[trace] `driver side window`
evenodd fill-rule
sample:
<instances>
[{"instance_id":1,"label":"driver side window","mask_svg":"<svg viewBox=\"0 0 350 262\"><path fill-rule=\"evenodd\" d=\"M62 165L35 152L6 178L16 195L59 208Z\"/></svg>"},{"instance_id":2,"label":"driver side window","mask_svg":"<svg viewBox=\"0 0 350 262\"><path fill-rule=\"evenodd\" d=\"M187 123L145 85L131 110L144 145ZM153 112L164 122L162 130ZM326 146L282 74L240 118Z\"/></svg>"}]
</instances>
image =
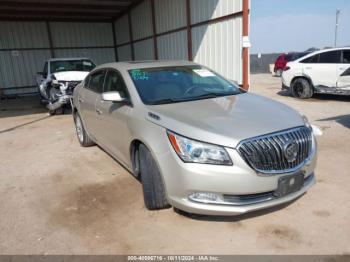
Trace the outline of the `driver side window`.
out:
<instances>
[{"instance_id":1,"label":"driver side window","mask_svg":"<svg viewBox=\"0 0 350 262\"><path fill-rule=\"evenodd\" d=\"M112 70L108 70L106 77L104 88L104 92L110 92L115 91L119 92L122 97L126 98L128 95L127 89L122 77L120 73L116 71Z\"/></svg>"}]
</instances>

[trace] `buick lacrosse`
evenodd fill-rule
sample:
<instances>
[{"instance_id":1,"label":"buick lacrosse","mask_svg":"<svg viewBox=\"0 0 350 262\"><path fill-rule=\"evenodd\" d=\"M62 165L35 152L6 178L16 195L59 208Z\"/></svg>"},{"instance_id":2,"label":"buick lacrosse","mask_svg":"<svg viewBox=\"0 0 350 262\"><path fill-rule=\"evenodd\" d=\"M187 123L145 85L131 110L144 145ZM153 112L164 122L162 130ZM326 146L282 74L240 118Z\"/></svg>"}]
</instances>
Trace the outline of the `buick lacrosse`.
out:
<instances>
[{"instance_id":1,"label":"buick lacrosse","mask_svg":"<svg viewBox=\"0 0 350 262\"><path fill-rule=\"evenodd\" d=\"M274 206L294 200L305 193L315 182L314 170L316 163L316 141L311 127L306 118L284 104L247 92L239 88L234 82L227 80L210 69L195 63L183 61L143 61L104 64L96 68L75 88L72 103L74 120L79 141L82 146L91 146L97 144L112 156L142 182L145 206L151 210L165 208L171 206L190 213L213 215L236 215Z\"/></svg>"}]
</instances>

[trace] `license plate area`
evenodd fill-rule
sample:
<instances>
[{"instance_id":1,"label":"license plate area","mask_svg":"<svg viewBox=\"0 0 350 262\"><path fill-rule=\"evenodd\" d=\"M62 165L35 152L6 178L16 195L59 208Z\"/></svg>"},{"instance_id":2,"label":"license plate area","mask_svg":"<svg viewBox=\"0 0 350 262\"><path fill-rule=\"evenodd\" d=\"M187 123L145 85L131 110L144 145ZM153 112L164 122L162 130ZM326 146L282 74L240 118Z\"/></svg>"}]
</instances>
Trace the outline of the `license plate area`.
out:
<instances>
[{"instance_id":1,"label":"license plate area","mask_svg":"<svg viewBox=\"0 0 350 262\"><path fill-rule=\"evenodd\" d=\"M282 197L300 190L302 188L304 181L304 174L298 174L294 175L290 175L281 177L278 179L278 187L276 191L274 192L274 196L278 197Z\"/></svg>"}]
</instances>

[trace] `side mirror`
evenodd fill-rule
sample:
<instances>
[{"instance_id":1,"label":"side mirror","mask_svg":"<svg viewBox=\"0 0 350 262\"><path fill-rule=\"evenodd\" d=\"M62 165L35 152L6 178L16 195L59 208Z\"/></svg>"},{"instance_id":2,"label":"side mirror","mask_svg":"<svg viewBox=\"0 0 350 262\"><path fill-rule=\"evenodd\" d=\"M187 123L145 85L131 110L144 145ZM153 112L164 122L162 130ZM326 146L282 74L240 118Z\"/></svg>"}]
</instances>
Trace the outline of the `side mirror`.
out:
<instances>
[{"instance_id":1,"label":"side mirror","mask_svg":"<svg viewBox=\"0 0 350 262\"><path fill-rule=\"evenodd\" d=\"M119 102L123 102L127 101L127 99L121 96L120 92L114 91L110 91L112 92L106 92L102 93L102 100L104 101Z\"/></svg>"}]
</instances>

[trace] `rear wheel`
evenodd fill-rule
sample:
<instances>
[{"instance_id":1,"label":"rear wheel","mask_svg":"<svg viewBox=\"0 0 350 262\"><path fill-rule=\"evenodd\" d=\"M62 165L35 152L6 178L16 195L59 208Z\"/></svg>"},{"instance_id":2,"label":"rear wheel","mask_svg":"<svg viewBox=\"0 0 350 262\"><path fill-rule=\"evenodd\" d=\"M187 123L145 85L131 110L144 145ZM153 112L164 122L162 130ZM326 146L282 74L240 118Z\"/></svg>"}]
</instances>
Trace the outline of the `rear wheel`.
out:
<instances>
[{"instance_id":1,"label":"rear wheel","mask_svg":"<svg viewBox=\"0 0 350 262\"><path fill-rule=\"evenodd\" d=\"M141 180L142 181L143 191L145 206L150 210L154 210L166 208L170 207L167 201L166 196L166 191L164 185L158 166L151 153L142 143L139 147L139 152Z\"/></svg>"},{"instance_id":2,"label":"rear wheel","mask_svg":"<svg viewBox=\"0 0 350 262\"><path fill-rule=\"evenodd\" d=\"M296 78L298 79L294 80L291 87L292 95L297 98L306 99L311 98L313 95L313 88L308 80L307 80L303 78Z\"/></svg>"},{"instance_id":3,"label":"rear wheel","mask_svg":"<svg viewBox=\"0 0 350 262\"><path fill-rule=\"evenodd\" d=\"M86 131L84 127L79 114L77 113L75 113L74 117L74 121L75 123L77 136L80 143L83 147L87 147L95 145L95 144L89 136Z\"/></svg>"},{"instance_id":4,"label":"rear wheel","mask_svg":"<svg viewBox=\"0 0 350 262\"><path fill-rule=\"evenodd\" d=\"M281 77L283 72L283 70L282 69L278 69L276 72L276 76Z\"/></svg>"}]
</instances>

